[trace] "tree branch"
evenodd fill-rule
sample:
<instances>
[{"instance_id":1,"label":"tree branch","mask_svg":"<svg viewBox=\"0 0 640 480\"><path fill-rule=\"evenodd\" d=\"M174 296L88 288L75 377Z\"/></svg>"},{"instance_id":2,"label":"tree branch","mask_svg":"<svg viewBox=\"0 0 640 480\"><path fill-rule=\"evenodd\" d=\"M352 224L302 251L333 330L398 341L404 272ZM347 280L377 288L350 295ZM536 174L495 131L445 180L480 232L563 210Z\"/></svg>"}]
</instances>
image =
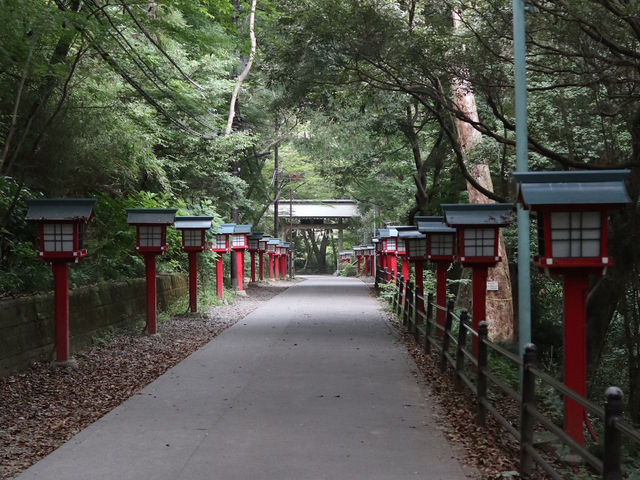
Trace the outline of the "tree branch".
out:
<instances>
[{"instance_id":1,"label":"tree branch","mask_svg":"<svg viewBox=\"0 0 640 480\"><path fill-rule=\"evenodd\" d=\"M127 4L124 0L121 0L120 4L121 3L124 9L132 19L148 40L159 50L162 54L178 71L187 81L200 90L204 90L204 88L189 77L176 62L152 37L144 26L140 23Z\"/></svg>"},{"instance_id":2,"label":"tree branch","mask_svg":"<svg viewBox=\"0 0 640 480\"><path fill-rule=\"evenodd\" d=\"M256 54L257 44L254 27L255 25L255 16L257 0L252 0L249 24L251 45L251 49L249 59L244 69L238 78L231 98L228 117L227 126L225 130L225 136L230 135L235 115L235 106L242 84L250 72Z\"/></svg>"}]
</instances>

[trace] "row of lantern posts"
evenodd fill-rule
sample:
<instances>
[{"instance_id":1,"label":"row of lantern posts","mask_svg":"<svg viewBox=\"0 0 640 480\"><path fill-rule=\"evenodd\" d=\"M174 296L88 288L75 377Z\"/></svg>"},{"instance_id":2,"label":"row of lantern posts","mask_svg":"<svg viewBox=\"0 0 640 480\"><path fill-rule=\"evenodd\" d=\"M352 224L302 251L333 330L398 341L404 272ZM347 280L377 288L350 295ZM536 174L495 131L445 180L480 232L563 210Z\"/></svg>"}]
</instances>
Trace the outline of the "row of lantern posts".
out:
<instances>
[{"instance_id":1,"label":"row of lantern posts","mask_svg":"<svg viewBox=\"0 0 640 480\"><path fill-rule=\"evenodd\" d=\"M562 278L564 290L564 383L583 398L587 396L586 355L586 302L590 277L602 275L613 264L608 252L608 222L610 213L630 202L625 183L629 170L608 170L604 171L533 172L514 174L518 187L518 202L537 215L539 255L533 257L533 263L546 275ZM453 262L472 269L472 327L476 332L480 323L486 320L486 298L488 269L501 261L499 250L499 231L512 222L513 204L442 204L443 217L425 216L415 217L416 226L391 226L379 229L377 237L372 239L375 245L378 267L387 271L387 282L400 273L399 259L404 279L410 278L410 264L414 264L416 291L423 297L423 270L425 261L436 265L436 303L444 308L447 298L447 271ZM584 444L585 408L566 396L564 402L564 429L578 444ZM437 309L436 323L445 327L445 309ZM473 355L477 358L478 340L474 335L472 347ZM416 306L424 313L423 301Z\"/></svg>"},{"instance_id":2,"label":"row of lantern posts","mask_svg":"<svg viewBox=\"0 0 640 480\"><path fill-rule=\"evenodd\" d=\"M364 275L367 276L374 274L375 262L375 247L372 245L362 245L358 246L354 246L352 250L340 251L339 253L340 265L352 264L354 257L357 267L357 275L360 276L364 271ZM361 267L364 262L364 269Z\"/></svg>"},{"instance_id":3,"label":"row of lantern posts","mask_svg":"<svg viewBox=\"0 0 640 480\"><path fill-rule=\"evenodd\" d=\"M518 187L518 202L537 213L539 255L532 260L544 273L562 278L564 287L564 378L566 386L586 397L586 299L590 276L602 275L613 262L608 254L608 220L610 212L630 202L625 183L629 170L608 171L530 172L514 174ZM414 264L416 287L423 297L423 268L426 261L435 262L437 275L436 302L443 307L446 302L446 272L453 261L472 268L472 325L475 331L480 322L486 320L486 296L488 268L500 263L499 244L499 229L511 224L513 204L442 204L444 217L416 217L417 226L398 226L381 229L373 241L379 265L389 271L389 280L398 273L398 259L401 260L403 277L409 279L410 263ZM29 200L27 218L40 224L40 258L52 264L56 296L56 355L59 363L69 360L68 316L68 262L79 262L88 253L84 247L84 233L87 224L94 216L95 200L81 199ZM190 255L190 296L192 309L197 309L196 290L197 253L206 251L205 233L212 226L212 217L175 217L176 209L129 209L127 222L137 228L136 250L145 258L147 281L147 331L154 334L156 325L155 256L166 252L166 226L173 224L183 232L183 250ZM255 281L255 253L259 254L260 280L263 276L262 256L266 252L269 256L270 278L286 273L289 244L253 233L250 225L223 224L214 234L215 240L207 249L218 254L216 269L217 293L222 296L222 253L236 254L238 288L243 289L245 249L252 253L252 281ZM579 443L584 444L583 422L586 416L584 408L569 398L565 398L565 430ZM353 249L358 261L372 254L371 246ZM438 308L437 323L444 325L444 312ZM474 336L473 353L477 354L478 342ZM424 304L418 306L424 313Z\"/></svg>"},{"instance_id":4,"label":"row of lantern posts","mask_svg":"<svg viewBox=\"0 0 640 480\"><path fill-rule=\"evenodd\" d=\"M167 252L167 227L172 225L182 233L182 250L189 255L189 302L191 312L197 312L197 276L198 254L207 251L216 253L216 289L219 297L223 299L223 254L229 253L236 256L236 290L244 291L245 250L251 254L251 282L256 282L256 253L258 257L259 280L264 280L264 253L268 255L269 279L285 278L290 265L290 243L252 231L252 225L221 224L213 232L213 241L207 244L206 233L213 228L213 216L176 216L177 209L127 209L127 222L136 228L136 252L144 257L146 281L146 331L150 334L157 333L156 257ZM54 280L55 310L55 340L56 362L62 364L71 362L69 346L69 319L68 264L80 262L87 254L85 246L85 235L87 224L95 218L94 199L39 199L27 201L28 209L26 219L38 223L40 244L38 255L43 261L51 263Z\"/></svg>"}]
</instances>

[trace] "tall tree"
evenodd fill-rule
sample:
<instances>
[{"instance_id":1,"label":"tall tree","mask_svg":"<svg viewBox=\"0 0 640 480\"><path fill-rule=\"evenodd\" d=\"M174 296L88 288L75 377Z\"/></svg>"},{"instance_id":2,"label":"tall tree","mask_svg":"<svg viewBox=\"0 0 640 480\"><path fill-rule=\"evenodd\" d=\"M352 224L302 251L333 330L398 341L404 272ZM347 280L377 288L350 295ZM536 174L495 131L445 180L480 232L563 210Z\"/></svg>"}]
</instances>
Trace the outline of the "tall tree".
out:
<instances>
[{"instance_id":1,"label":"tall tree","mask_svg":"<svg viewBox=\"0 0 640 480\"><path fill-rule=\"evenodd\" d=\"M507 251L502 233L499 238L499 254L502 260L498 265L489 269L488 280L498 285L497 292L487 295L486 320L489 324L489 338L505 341L513 340L514 315L512 290ZM465 164L473 159L468 168L469 173L478 185L490 192L494 191L490 170L489 161L481 155L474 156L473 152L482 141L482 134L469 123L456 116L455 123L459 148L465 158ZM454 78L452 82L453 102L461 113L460 117L469 119L476 123L479 121L477 105L472 85L468 79ZM467 189L470 203L479 204L493 203L493 201L467 181ZM453 10L453 16L454 32L461 32L464 28L460 10Z\"/></svg>"}]
</instances>

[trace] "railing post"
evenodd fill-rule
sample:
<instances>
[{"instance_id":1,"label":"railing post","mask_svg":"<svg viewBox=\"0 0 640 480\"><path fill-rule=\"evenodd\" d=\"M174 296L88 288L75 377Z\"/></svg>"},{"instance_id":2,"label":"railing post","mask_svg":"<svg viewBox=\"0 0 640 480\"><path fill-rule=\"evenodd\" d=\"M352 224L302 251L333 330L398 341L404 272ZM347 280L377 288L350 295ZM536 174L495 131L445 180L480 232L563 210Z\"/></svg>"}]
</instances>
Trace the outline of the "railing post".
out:
<instances>
[{"instance_id":1,"label":"railing post","mask_svg":"<svg viewBox=\"0 0 640 480\"><path fill-rule=\"evenodd\" d=\"M403 324L408 325L409 329L411 326L409 314L409 298L410 288L411 282L407 278L404 286L402 299L403 301L403 308L402 312L403 316Z\"/></svg>"},{"instance_id":2,"label":"railing post","mask_svg":"<svg viewBox=\"0 0 640 480\"><path fill-rule=\"evenodd\" d=\"M462 386L462 378L464 366L464 352L463 352L466 342L467 329L465 326L468 320L468 313L466 309L461 311L457 341L456 356L455 379L455 385L457 390L461 390Z\"/></svg>"},{"instance_id":3,"label":"railing post","mask_svg":"<svg viewBox=\"0 0 640 480\"><path fill-rule=\"evenodd\" d=\"M531 469L533 465L533 460L527 448L533 446L533 435L534 419L528 408L535 408L535 375L529 368L536 365L537 359L537 349L534 344L530 343L525 346L525 350L523 356L523 366L521 408L520 421L520 468L521 474L526 475Z\"/></svg>"},{"instance_id":4,"label":"railing post","mask_svg":"<svg viewBox=\"0 0 640 480\"><path fill-rule=\"evenodd\" d=\"M488 325L486 321L481 321L478 326L478 351L477 386L477 415L476 420L477 424L483 426L485 425L486 415L484 404L486 402L487 384L486 370L487 366L487 355L488 355L486 343L488 336Z\"/></svg>"},{"instance_id":5,"label":"railing post","mask_svg":"<svg viewBox=\"0 0 640 480\"><path fill-rule=\"evenodd\" d=\"M401 289L401 276L394 277L392 276L393 280L392 280L394 284L396 289L393 296L392 306L394 313L397 313L398 296Z\"/></svg>"},{"instance_id":6,"label":"railing post","mask_svg":"<svg viewBox=\"0 0 640 480\"><path fill-rule=\"evenodd\" d=\"M405 282L402 289L402 294L400 297L400 301L402 304L402 311L401 309L402 317L402 325L408 325L409 318L407 315L407 295L409 288L409 279L403 278L404 282Z\"/></svg>"},{"instance_id":7,"label":"railing post","mask_svg":"<svg viewBox=\"0 0 640 480\"><path fill-rule=\"evenodd\" d=\"M411 326L409 316L409 295L410 283L408 279L407 280L404 287L402 300L403 302L403 308L402 312L403 316L403 324L407 325L409 330Z\"/></svg>"},{"instance_id":8,"label":"railing post","mask_svg":"<svg viewBox=\"0 0 640 480\"><path fill-rule=\"evenodd\" d=\"M409 313L409 319L411 323L414 336L414 338L417 342L419 339L419 332L418 325L420 318L417 312L417 305L418 287L412 281L410 284Z\"/></svg>"},{"instance_id":9,"label":"railing post","mask_svg":"<svg viewBox=\"0 0 640 480\"><path fill-rule=\"evenodd\" d=\"M452 317L454 306L454 300L450 299L447 304L445 328L442 339L442 348L440 360L440 369L443 373L446 369L446 354L448 351L450 342L449 333L451 331L452 323Z\"/></svg>"},{"instance_id":10,"label":"railing post","mask_svg":"<svg viewBox=\"0 0 640 480\"><path fill-rule=\"evenodd\" d=\"M621 467L621 434L616 425L618 421L622 418L623 410L623 393L619 387L608 387L605 393L606 400L604 408L605 412L604 433L603 480L619 480L622 478Z\"/></svg>"},{"instance_id":11,"label":"railing post","mask_svg":"<svg viewBox=\"0 0 640 480\"><path fill-rule=\"evenodd\" d=\"M430 339L431 325L433 318L433 292L428 292L425 324L425 327L424 350L427 354L431 352L431 345L429 339Z\"/></svg>"},{"instance_id":12,"label":"railing post","mask_svg":"<svg viewBox=\"0 0 640 480\"><path fill-rule=\"evenodd\" d=\"M396 314L400 316L402 309L402 305L401 301L402 297L402 293L404 289L404 277L401 275L397 275L396 280L397 278L397 295L395 300Z\"/></svg>"},{"instance_id":13,"label":"railing post","mask_svg":"<svg viewBox=\"0 0 640 480\"><path fill-rule=\"evenodd\" d=\"M425 307L424 286L416 284L415 295L414 308L416 321L424 322Z\"/></svg>"}]
</instances>

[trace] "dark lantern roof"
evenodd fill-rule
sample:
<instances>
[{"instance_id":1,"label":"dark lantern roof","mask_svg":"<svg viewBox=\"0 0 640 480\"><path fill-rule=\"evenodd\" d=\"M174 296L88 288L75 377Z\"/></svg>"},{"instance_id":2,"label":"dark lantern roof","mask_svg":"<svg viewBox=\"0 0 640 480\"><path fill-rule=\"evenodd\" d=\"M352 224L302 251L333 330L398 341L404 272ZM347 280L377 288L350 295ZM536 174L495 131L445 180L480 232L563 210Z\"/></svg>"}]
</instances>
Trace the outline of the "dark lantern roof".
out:
<instances>
[{"instance_id":1,"label":"dark lantern roof","mask_svg":"<svg viewBox=\"0 0 640 480\"><path fill-rule=\"evenodd\" d=\"M209 216L175 216L174 227L177 229L194 229L207 230L211 228L212 224L213 217Z\"/></svg>"},{"instance_id":2,"label":"dark lantern roof","mask_svg":"<svg viewBox=\"0 0 640 480\"><path fill-rule=\"evenodd\" d=\"M454 233L456 232L455 228L448 227L444 221L444 217L440 216L416 216L415 221L417 225L418 230L422 233Z\"/></svg>"},{"instance_id":3,"label":"dark lantern roof","mask_svg":"<svg viewBox=\"0 0 640 480\"><path fill-rule=\"evenodd\" d=\"M518 199L525 207L549 205L619 205L631 202L625 185L625 181L629 174L629 170L604 170L602 171L567 171L545 172L522 172L513 174L519 185Z\"/></svg>"},{"instance_id":4,"label":"dark lantern roof","mask_svg":"<svg viewBox=\"0 0 640 480\"><path fill-rule=\"evenodd\" d=\"M28 211L27 209L26 219L30 221L43 221L47 220L58 221L82 221L86 222L92 219L94 215L94 207L97 200L91 199L73 199L35 199L27 200Z\"/></svg>"},{"instance_id":5,"label":"dark lantern roof","mask_svg":"<svg viewBox=\"0 0 640 480\"><path fill-rule=\"evenodd\" d=\"M230 224L224 223L219 225L214 229L214 233L218 235L222 234L229 235L234 233L235 224L231 223Z\"/></svg>"},{"instance_id":6,"label":"dark lantern roof","mask_svg":"<svg viewBox=\"0 0 640 480\"><path fill-rule=\"evenodd\" d=\"M394 227L391 227L387 228L379 229L379 239L396 237L398 236L398 232Z\"/></svg>"},{"instance_id":7,"label":"dark lantern roof","mask_svg":"<svg viewBox=\"0 0 640 480\"><path fill-rule=\"evenodd\" d=\"M251 234L253 226L254 225L246 224L239 224L235 225L233 233L236 234Z\"/></svg>"},{"instance_id":8,"label":"dark lantern roof","mask_svg":"<svg viewBox=\"0 0 640 480\"><path fill-rule=\"evenodd\" d=\"M426 238L426 235L425 235L421 233L415 228L412 230L404 230L399 232L399 238L404 240L409 239Z\"/></svg>"},{"instance_id":9,"label":"dark lantern roof","mask_svg":"<svg viewBox=\"0 0 640 480\"><path fill-rule=\"evenodd\" d=\"M442 204L446 224L450 226L497 226L499 227L508 225L512 220L512 213L513 205L504 203L495 203L491 204Z\"/></svg>"},{"instance_id":10,"label":"dark lantern roof","mask_svg":"<svg viewBox=\"0 0 640 480\"><path fill-rule=\"evenodd\" d=\"M174 223L175 215L178 209L127 209L127 223L135 225L151 224L158 225L169 225Z\"/></svg>"}]
</instances>

